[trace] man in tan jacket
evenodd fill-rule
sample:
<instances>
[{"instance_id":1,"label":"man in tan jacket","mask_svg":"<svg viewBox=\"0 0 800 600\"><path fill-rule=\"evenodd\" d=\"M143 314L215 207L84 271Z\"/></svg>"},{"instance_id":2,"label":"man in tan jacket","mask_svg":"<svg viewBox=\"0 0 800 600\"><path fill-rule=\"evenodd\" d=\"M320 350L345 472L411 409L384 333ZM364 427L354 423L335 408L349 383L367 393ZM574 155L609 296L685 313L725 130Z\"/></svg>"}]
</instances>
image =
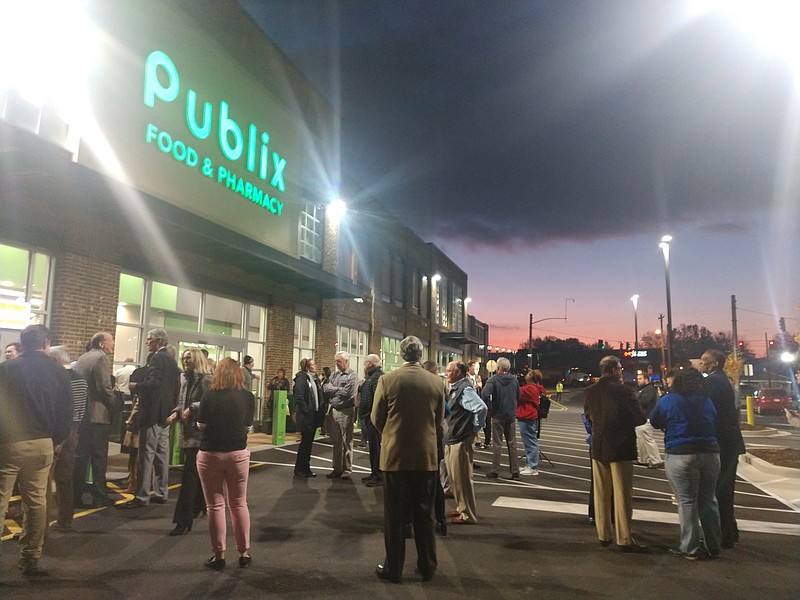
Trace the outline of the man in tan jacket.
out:
<instances>
[{"instance_id":1,"label":"man in tan jacket","mask_svg":"<svg viewBox=\"0 0 800 600\"><path fill-rule=\"evenodd\" d=\"M378 380L370 419L382 435L380 467L384 474L384 529L386 556L384 563L377 566L376 573L383 580L400 583L405 557L405 524L411 515L418 558L417 567L424 581L431 581L437 566L433 516L432 512L435 494L438 464L437 452L438 442L442 437L445 395L441 379L422 368L419 363L423 350L422 342L412 335L401 341L400 353L405 362L401 368L384 375Z\"/></svg>"}]
</instances>

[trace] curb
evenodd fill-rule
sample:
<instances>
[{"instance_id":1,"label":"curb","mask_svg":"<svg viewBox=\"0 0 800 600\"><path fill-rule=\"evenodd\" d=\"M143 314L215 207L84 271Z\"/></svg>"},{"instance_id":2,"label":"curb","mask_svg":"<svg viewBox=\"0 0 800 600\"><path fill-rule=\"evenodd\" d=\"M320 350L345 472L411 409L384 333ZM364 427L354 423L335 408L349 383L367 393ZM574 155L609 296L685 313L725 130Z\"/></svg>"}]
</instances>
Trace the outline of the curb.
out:
<instances>
[{"instance_id":1,"label":"curb","mask_svg":"<svg viewBox=\"0 0 800 600\"><path fill-rule=\"evenodd\" d=\"M796 468L778 466L768 462L751 454L747 453L743 455L740 455L739 462L750 465L762 472L784 477L795 478L800 479L800 469Z\"/></svg>"},{"instance_id":2,"label":"curb","mask_svg":"<svg viewBox=\"0 0 800 600\"><path fill-rule=\"evenodd\" d=\"M759 430L741 430L743 438L764 437L784 437L792 434L788 431L785 431L772 428L767 428Z\"/></svg>"}]
</instances>

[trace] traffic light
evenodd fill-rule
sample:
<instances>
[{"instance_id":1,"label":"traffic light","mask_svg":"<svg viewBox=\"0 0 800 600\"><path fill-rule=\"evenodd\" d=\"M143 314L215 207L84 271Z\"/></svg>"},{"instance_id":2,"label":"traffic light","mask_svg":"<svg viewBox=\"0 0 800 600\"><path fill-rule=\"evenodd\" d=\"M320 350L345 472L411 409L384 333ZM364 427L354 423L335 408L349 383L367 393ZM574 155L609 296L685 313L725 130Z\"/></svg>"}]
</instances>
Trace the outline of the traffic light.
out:
<instances>
[{"instance_id":1,"label":"traffic light","mask_svg":"<svg viewBox=\"0 0 800 600\"><path fill-rule=\"evenodd\" d=\"M783 317L779 318L779 328L780 332L785 333L786 333L786 328L785 319L786 318Z\"/></svg>"},{"instance_id":2,"label":"traffic light","mask_svg":"<svg viewBox=\"0 0 800 600\"><path fill-rule=\"evenodd\" d=\"M738 346L740 350L743 349L744 345L744 342L742 341L738 341Z\"/></svg>"},{"instance_id":3,"label":"traffic light","mask_svg":"<svg viewBox=\"0 0 800 600\"><path fill-rule=\"evenodd\" d=\"M605 345L604 341L601 339L598 340L598 345L599 349L605 349L606 346Z\"/></svg>"},{"instance_id":4,"label":"traffic light","mask_svg":"<svg viewBox=\"0 0 800 600\"><path fill-rule=\"evenodd\" d=\"M626 342L625 344L625 348L626 350L630 350L631 348L630 342Z\"/></svg>"}]
</instances>

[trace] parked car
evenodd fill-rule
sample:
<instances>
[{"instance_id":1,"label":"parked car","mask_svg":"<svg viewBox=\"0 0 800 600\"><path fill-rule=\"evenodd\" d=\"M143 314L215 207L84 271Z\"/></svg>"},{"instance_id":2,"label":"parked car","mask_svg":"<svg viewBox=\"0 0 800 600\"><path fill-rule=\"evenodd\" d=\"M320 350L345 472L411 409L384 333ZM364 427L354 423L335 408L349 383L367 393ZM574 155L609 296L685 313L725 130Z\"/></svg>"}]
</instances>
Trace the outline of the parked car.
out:
<instances>
[{"instance_id":1,"label":"parked car","mask_svg":"<svg viewBox=\"0 0 800 600\"><path fill-rule=\"evenodd\" d=\"M778 388L762 388L754 393L755 410L758 414L762 414L766 411L778 411L782 412L784 408L792 408L792 398L788 391Z\"/></svg>"}]
</instances>

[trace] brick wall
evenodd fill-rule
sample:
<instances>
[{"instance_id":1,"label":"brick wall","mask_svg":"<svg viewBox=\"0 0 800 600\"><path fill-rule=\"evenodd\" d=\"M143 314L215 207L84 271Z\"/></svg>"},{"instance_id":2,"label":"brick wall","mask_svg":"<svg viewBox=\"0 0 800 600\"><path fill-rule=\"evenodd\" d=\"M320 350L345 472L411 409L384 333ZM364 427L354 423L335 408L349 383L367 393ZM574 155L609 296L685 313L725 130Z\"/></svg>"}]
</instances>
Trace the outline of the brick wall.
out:
<instances>
[{"instance_id":1,"label":"brick wall","mask_svg":"<svg viewBox=\"0 0 800 600\"><path fill-rule=\"evenodd\" d=\"M54 268L54 302L50 324L53 336L53 345L62 344L67 346L73 359L79 356L85 351L85 345L95 332L104 331L115 333L120 269L117 265L68 252L56 256Z\"/></svg>"}]
</instances>

